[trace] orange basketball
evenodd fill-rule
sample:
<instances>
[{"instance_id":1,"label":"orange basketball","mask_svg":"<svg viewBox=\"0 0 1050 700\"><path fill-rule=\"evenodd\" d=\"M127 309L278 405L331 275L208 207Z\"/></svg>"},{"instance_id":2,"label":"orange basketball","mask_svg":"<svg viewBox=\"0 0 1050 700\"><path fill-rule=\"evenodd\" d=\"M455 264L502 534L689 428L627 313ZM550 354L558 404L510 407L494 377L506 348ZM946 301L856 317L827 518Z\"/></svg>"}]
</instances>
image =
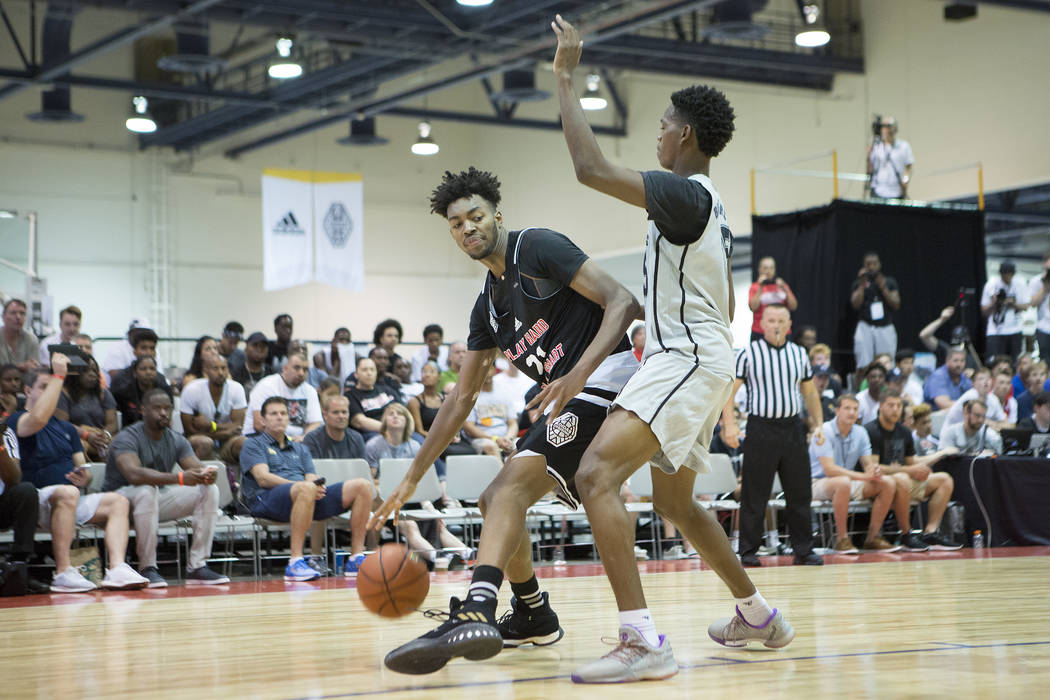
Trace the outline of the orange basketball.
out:
<instances>
[{"instance_id":1,"label":"orange basketball","mask_svg":"<svg viewBox=\"0 0 1050 700\"><path fill-rule=\"evenodd\" d=\"M372 612L384 617L401 617L417 609L428 593L430 580L426 565L418 556L402 544L384 544L378 551L367 556L360 566L357 576L357 592L363 604Z\"/></svg>"}]
</instances>

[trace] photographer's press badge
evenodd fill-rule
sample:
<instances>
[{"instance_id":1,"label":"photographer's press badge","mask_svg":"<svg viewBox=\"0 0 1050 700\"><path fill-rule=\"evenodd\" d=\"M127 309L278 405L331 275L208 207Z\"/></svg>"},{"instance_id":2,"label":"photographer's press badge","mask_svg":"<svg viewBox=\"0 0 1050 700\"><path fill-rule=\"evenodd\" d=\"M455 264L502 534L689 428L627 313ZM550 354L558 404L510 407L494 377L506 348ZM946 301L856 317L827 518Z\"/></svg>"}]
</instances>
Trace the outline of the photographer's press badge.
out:
<instances>
[{"instance_id":1,"label":"photographer's press badge","mask_svg":"<svg viewBox=\"0 0 1050 700\"><path fill-rule=\"evenodd\" d=\"M882 301L873 301L870 306L870 316L873 321L878 321L884 319L884 307Z\"/></svg>"}]
</instances>

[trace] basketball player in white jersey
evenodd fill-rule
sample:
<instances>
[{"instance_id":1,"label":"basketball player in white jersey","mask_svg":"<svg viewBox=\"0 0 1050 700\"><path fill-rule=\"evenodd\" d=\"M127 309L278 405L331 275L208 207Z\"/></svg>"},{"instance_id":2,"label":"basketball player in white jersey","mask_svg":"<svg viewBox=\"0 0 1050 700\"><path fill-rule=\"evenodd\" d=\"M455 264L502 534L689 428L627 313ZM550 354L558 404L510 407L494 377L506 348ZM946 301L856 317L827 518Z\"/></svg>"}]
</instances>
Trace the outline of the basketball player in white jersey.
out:
<instances>
[{"instance_id":1,"label":"basketball player in white jersey","mask_svg":"<svg viewBox=\"0 0 1050 700\"><path fill-rule=\"evenodd\" d=\"M615 399L609 415L582 458L575 480L620 611L619 646L607 655L574 671L574 682L595 683L667 678L679 671L668 640L658 632L647 608L633 552L633 525L618 495L624 481L648 461L653 473L653 505L662 516L672 521L729 587L738 604L735 616L711 624L709 634L717 643L738 648L756 640L773 649L788 645L795 633L781 613L769 607L743 569L719 523L692 498L696 472L705 470L714 427L731 390L734 374L730 324L734 300L729 260L733 243L723 204L708 174L710 162L732 138L734 112L723 94L711 87L697 86L675 92L660 122L656 156L664 171L637 172L606 161L584 116L571 80L583 46L577 30L558 15L552 26L559 39L554 61L564 133L579 182L648 211L643 287L646 322L646 342L641 366Z\"/></svg>"}]
</instances>

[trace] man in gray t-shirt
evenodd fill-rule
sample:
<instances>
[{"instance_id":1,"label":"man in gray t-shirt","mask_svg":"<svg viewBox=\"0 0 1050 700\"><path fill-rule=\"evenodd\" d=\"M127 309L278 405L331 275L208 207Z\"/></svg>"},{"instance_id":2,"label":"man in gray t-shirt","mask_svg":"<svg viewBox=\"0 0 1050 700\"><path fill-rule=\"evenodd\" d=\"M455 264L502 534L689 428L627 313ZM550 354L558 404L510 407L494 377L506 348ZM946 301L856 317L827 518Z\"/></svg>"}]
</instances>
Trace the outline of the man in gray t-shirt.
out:
<instances>
[{"instance_id":1,"label":"man in gray t-shirt","mask_svg":"<svg viewBox=\"0 0 1050 700\"><path fill-rule=\"evenodd\" d=\"M953 447L958 449L960 454L969 455L977 455L998 454L1002 452L1002 440L998 433L987 426L985 422L987 408L985 402L981 399L973 399L965 402L963 412L964 417L962 423L956 423L944 429L939 437L939 441L941 448Z\"/></svg>"},{"instance_id":2,"label":"man in gray t-shirt","mask_svg":"<svg viewBox=\"0 0 1050 700\"><path fill-rule=\"evenodd\" d=\"M156 550L159 522L192 516L193 537L185 583L210 585L228 583L229 579L207 568L218 511L219 492L216 484L217 468L203 466L195 455L188 441L170 428L173 408L171 400L163 390L153 388L143 398L143 420L118 433L110 444L103 490L119 492L130 500L135 527L139 572L150 581L149 588L166 587L166 583L156 566ZM176 464L182 468L181 472L173 471Z\"/></svg>"}]
</instances>

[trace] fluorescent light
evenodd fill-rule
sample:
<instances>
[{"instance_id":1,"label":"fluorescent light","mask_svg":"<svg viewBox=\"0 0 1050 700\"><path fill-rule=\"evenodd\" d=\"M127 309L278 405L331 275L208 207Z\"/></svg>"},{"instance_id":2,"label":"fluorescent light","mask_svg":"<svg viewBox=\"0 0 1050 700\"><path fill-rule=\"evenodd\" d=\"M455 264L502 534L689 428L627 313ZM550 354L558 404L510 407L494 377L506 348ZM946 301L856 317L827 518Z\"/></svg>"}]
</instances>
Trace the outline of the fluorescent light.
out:
<instances>
[{"instance_id":1,"label":"fluorescent light","mask_svg":"<svg viewBox=\"0 0 1050 700\"><path fill-rule=\"evenodd\" d=\"M157 131L157 126L150 114L148 108L148 100L143 96L135 96L132 100L132 113L127 119L125 124L127 129L136 133L151 133Z\"/></svg>"},{"instance_id":2,"label":"fluorescent light","mask_svg":"<svg viewBox=\"0 0 1050 700\"><path fill-rule=\"evenodd\" d=\"M830 35L827 31L820 29L801 30L796 36L795 41L796 45L809 48L822 46L827 44L830 40Z\"/></svg>"},{"instance_id":3,"label":"fluorescent light","mask_svg":"<svg viewBox=\"0 0 1050 700\"><path fill-rule=\"evenodd\" d=\"M462 6L473 7L478 7L487 6L491 4L493 0L457 0L458 4Z\"/></svg>"},{"instance_id":4,"label":"fluorescent light","mask_svg":"<svg viewBox=\"0 0 1050 700\"><path fill-rule=\"evenodd\" d=\"M431 125L427 121L423 121L418 124L419 133L419 137L415 143L411 146L411 152L416 155L425 156L436 155L439 151L439 146L431 137Z\"/></svg>"},{"instance_id":5,"label":"fluorescent light","mask_svg":"<svg viewBox=\"0 0 1050 700\"><path fill-rule=\"evenodd\" d=\"M17 216L17 212L15 210L5 209L0 209L0 218L7 219L15 218Z\"/></svg>"}]
</instances>

